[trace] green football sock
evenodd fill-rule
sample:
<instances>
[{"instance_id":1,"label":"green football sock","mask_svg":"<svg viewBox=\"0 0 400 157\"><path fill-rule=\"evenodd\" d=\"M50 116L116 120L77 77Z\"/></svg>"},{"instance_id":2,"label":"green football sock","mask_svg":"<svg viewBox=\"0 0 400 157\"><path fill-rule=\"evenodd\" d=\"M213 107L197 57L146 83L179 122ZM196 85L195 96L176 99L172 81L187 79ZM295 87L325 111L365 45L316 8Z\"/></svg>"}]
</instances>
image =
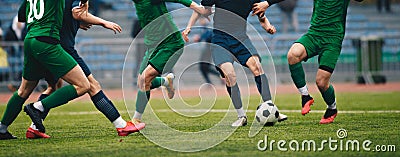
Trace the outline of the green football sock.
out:
<instances>
[{"instance_id":1,"label":"green football sock","mask_svg":"<svg viewBox=\"0 0 400 157\"><path fill-rule=\"evenodd\" d=\"M57 90L53 93L41 101L43 106L45 110L50 110L48 109L54 108L67 103L71 100L78 97L77 91L76 90L72 85L68 85Z\"/></svg>"},{"instance_id":2,"label":"green football sock","mask_svg":"<svg viewBox=\"0 0 400 157\"><path fill-rule=\"evenodd\" d=\"M163 85L165 81L166 80L162 77L157 77L152 80L150 89L152 89L157 88Z\"/></svg>"},{"instance_id":3,"label":"green football sock","mask_svg":"<svg viewBox=\"0 0 400 157\"><path fill-rule=\"evenodd\" d=\"M299 88L304 87L306 85L305 76L304 70L301 63L300 62L292 65L289 65L289 67L291 74L292 79L296 87Z\"/></svg>"},{"instance_id":4,"label":"green football sock","mask_svg":"<svg viewBox=\"0 0 400 157\"><path fill-rule=\"evenodd\" d=\"M321 93L323 98L325 102L328 106L329 107L333 107L334 104L335 106L335 96L334 89L332 85L330 85L328 89L326 91L322 92Z\"/></svg>"},{"instance_id":5,"label":"green football sock","mask_svg":"<svg viewBox=\"0 0 400 157\"><path fill-rule=\"evenodd\" d=\"M22 109L23 104L26 100L26 98L23 98L18 95L17 92L14 92L13 96L10 99L7 104L7 106L2 119L1 122L1 124L8 126L13 122L21 111Z\"/></svg>"}]
</instances>

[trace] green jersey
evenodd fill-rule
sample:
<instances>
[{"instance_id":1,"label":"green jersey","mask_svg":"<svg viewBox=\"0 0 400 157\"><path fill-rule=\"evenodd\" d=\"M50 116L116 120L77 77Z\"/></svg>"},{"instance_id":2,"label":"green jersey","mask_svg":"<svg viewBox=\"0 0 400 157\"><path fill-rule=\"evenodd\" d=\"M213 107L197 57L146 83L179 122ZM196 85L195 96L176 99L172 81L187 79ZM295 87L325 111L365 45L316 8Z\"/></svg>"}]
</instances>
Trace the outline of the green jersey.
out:
<instances>
[{"instance_id":1,"label":"green jersey","mask_svg":"<svg viewBox=\"0 0 400 157\"><path fill-rule=\"evenodd\" d=\"M345 31L345 26L346 20L347 10L349 3L350 0L314 0L314 5L313 12L311 20L311 25L308 32L311 34L319 36L336 36L342 38L344 37Z\"/></svg>"},{"instance_id":2,"label":"green jersey","mask_svg":"<svg viewBox=\"0 0 400 157\"><path fill-rule=\"evenodd\" d=\"M193 0L160 0L156 2L158 0L134 0L135 7L136 9L136 13L140 22L141 27L142 27L145 34L144 43L149 46L153 46L158 44L173 33L177 37L181 38L179 31L177 27L173 21L171 16L168 12L165 2L173 2L180 3L188 7L189 7Z\"/></svg>"},{"instance_id":3,"label":"green jersey","mask_svg":"<svg viewBox=\"0 0 400 157\"><path fill-rule=\"evenodd\" d=\"M21 6L20 10L25 9L26 20L28 32L25 38L31 38L41 36L45 36L54 38L60 40L59 33L62 26L63 16L63 12L65 5L65 0L25 0Z\"/></svg>"}]
</instances>

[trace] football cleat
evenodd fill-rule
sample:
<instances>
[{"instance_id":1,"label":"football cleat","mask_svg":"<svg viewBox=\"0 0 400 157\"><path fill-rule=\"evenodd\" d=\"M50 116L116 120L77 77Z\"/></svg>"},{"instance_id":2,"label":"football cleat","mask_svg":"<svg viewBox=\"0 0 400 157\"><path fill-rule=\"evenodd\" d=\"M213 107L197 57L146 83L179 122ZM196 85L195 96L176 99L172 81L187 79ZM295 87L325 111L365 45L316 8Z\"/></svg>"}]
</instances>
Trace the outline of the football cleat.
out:
<instances>
[{"instance_id":1,"label":"football cleat","mask_svg":"<svg viewBox=\"0 0 400 157\"><path fill-rule=\"evenodd\" d=\"M280 122L284 121L288 119L288 116L281 113L279 113L278 120L278 122Z\"/></svg>"},{"instance_id":2,"label":"football cleat","mask_svg":"<svg viewBox=\"0 0 400 157\"><path fill-rule=\"evenodd\" d=\"M131 122L136 125L137 124L141 123L141 120L139 119L133 118Z\"/></svg>"},{"instance_id":3,"label":"football cleat","mask_svg":"<svg viewBox=\"0 0 400 157\"><path fill-rule=\"evenodd\" d=\"M24 113L25 111L28 116L29 116L36 127L40 132L45 133L45 128L42 122L42 115L41 111L40 111L33 106L33 103L31 103L29 104L24 107Z\"/></svg>"},{"instance_id":4,"label":"football cleat","mask_svg":"<svg viewBox=\"0 0 400 157\"><path fill-rule=\"evenodd\" d=\"M123 128L117 128L117 132L119 136L126 136L132 133L137 132L140 130L141 130L145 127L145 123L141 123L135 124L130 121L128 121L126 126Z\"/></svg>"},{"instance_id":5,"label":"football cleat","mask_svg":"<svg viewBox=\"0 0 400 157\"><path fill-rule=\"evenodd\" d=\"M26 133L26 138L31 139L46 138L50 138L50 136L46 134L41 132L38 130L32 129L34 128L29 127Z\"/></svg>"},{"instance_id":6,"label":"football cleat","mask_svg":"<svg viewBox=\"0 0 400 157\"><path fill-rule=\"evenodd\" d=\"M302 95L302 108L301 113L302 115L306 115L311 109L311 105L313 105L314 101L314 99L309 95Z\"/></svg>"},{"instance_id":7,"label":"football cleat","mask_svg":"<svg viewBox=\"0 0 400 157\"><path fill-rule=\"evenodd\" d=\"M173 85L173 80L175 77L173 73L170 73L166 75L165 78L167 78L168 82L168 85L166 87L169 100L170 99L172 99L173 98L175 93L175 89Z\"/></svg>"},{"instance_id":8,"label":"football cleat","mask_svg":"<svg viewBox=\"0 0 400 157\"><path fill-rule=\"evenodd\" d=\"M17 137L12 135L12 134L7 131L8 132L2 133L0 133L0 140L6 140L13 139L17 139Z\"/></svg>"},{"instance_id":9,"label":"football cleat","mask_svg":"<svg viewBox=\"0 0 400 157\"><path fill-rule=\"evenodd\" d=\"M238 121L237 119L234 123L233 122L231 126L233 127L246 126L247 124L247 117L245 116L241 116L243 117L238 117Z\"/></svg>"},{"instance_id":10,"label":"football cleat","mask_svg":"<svg viewBox=\"0 0 400 157\"><path fill-rule=\"evenodd\" d=\"M337 109L327 109L324 115L320 121L320 124L328 124L333 122L335 117L336 117L338 112Z\"/></svg>"}]
</instances>

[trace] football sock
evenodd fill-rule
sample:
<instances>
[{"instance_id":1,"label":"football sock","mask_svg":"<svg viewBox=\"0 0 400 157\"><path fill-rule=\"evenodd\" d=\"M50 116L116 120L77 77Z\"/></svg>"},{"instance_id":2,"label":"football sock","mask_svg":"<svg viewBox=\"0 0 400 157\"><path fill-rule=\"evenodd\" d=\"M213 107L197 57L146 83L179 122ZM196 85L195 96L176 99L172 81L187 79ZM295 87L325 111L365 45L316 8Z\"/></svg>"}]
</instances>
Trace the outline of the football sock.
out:
<instances>
[{"instance_id":1,"label":"football sock","mask_svg":"<svg viewBox=\"0 0 400 157\"><path fill-rule=\"evenodd\" d=\"M301 94L302 95L306 95L304 96L308 95L309 95L309 94L307 86L303 86L305 87L298 88L298 90Z\"/></svg>"},{"instance_id":2,"label":"football sock","mask_svg":"<svg viewBox=\"0 0 400 157\"><path fill-rule=\"evenodd\" d=\"M289 65L289 69L291 74L291 77L296 87L299 88L306 86L305 75L304 70L301 63L300 62L292 65Z\"/></svg>"},{"instance_id":3,"label":"football sock","mask_svg":"<svg viewBox=\"0 0 400 157\"><path fill-rule=\"evenodd\" d=\"M255 80L257 87L258 90L260 94L261 95L264 102L270 100L271 100L271 95L269 85L268 79L265 74L262 74L258 76L255 76Z\"/></svg>"},{"instance_id":4,"label":"football sock","mask_svg":"<svg viewBox=\"0 0 400 157\"><path fill-rule=\"evenodd\" d=\"M98 93L91 97L91 99L97 109L105 115L110 122L114 122L116 119L120 117L120 114L112 102L107 98L102 90L101 89Z\"/></svg>"},{"instance_id":5,"label":"football sock","mask_svg":"<svg viewBox=\"0 0 400 157\"><path fill-rule=\"evenodd\" d=\"M142 113L140 113L136 111L135 110L134 117L132 118L141 120L142 118Z\"/></svg>"},{"instance_id":6,"label":"football sock","mask_svg":"<svg viewBox=\"0 0 400 157\"><path fill-rule=\"evenodd\" d=\"M336 109L336 101L335 96L334 89L332 85L329 85L329 87L326 91L322 92L321 93L323 98L325 102L328 106L328 108L332 109Z\"/></svg>"},{"instance_id":7,"label":"football sock","mask_svg":"<svg viewBox=\"0 0 400 157\"><path fill-rule=\"evenodd\" d=\"M167 82L167 86L168 85L168 81L166 81L167 80L163 77L157 77L152 80L150 89L158 88L159 87L163 85L164 85L165 82Z\"/></svg>"},{"instance_id":8,"label":"football sock","mask_svg":"<svg viewBox=\"0 0 400 157\"><path fill-rule=\"evenodd\" d=\"M38 99L38 101L40 101L49 96L48 94L41 94Z\"/></svg>"},{"instance_id":9,"label":"football sock","mask_svg":"<svg viewBox=\"0 0 400 157\"><path fill-rule=\"evenodd\" d=\"M136 101L136 112L143 114L147 104L150 98L150 91L142 92L144 91L138 91ZM140 117L141 119L141 114Z\"/></svg>"},{"instance_id":10,"label":"football sock","mask_svg":"<svg viewBox=\"0 0 400 157\"><path fill-rule=\"evenodd\" d=\"M236 109L236 110L238 114L238 117L246 117L246 114L244 110L243 111L243 107L242 107L238 109Z\"/></svg>"},{"instance_id":11,"label":"football sock","mask_svg":"<svg viewBox=\"0 0 400 157\"><path fill-rule=\"evenodd\" d=\"M166 77L162 77L164 80L162 84L162 86L168 86L169 84L169 82L167 78Z\"/></svg>"},{"instance_id":12,"label":"football sock","mask_svg":"<svg viewBox=\"0 0 400 157\"><path fill-rule=\"evenodd\" d=\"M229 94L231 98L233 104L238 113L238 117L241 111L242 113L243 111L242 115L243 117L244 112L242 107L242 103L241 99L240 90L237 84L237 82L235 85L231 87L227 86L226 87Z\"/></svg>"},{"instance_id":13,"label":"football sock","mask_svg":"<svg viewBox=\"0 0 400 157\"><path fill-rule=\"evenodd\" d=\"M37 101L39 102L36 102L33 104L34 108L35 108L41 111L42 112L44 112L44 108L41 102L42 101Z\"/></svg>"},{"instance_id":14,"label":"football sock","mask_svg":"<svg viewBox=\"0 0 400 157\"><path fill-rule=\"evenodd\" d=\"M78 95L76 89L71 85L67 85L69 86L65 86L57 90L49 96L44 99L41 101L43 106L45 110L60 106L61 105L65 104L69 101L73 99L78 97Z\"/></svg>"},{"instance_id":15,"label":"football sock","mask_svg":"<svg viewBox=\"0 0 400 157\"><path fill-rule=\"evenodd\" d=\"M42 119L44 120L47 116L49 112L49 110L44 110L42 114ZM41 94L38 99L38 101L40 101L49 96L48 94Z\"/></svg>"},{"instance_id":16,"label":"football sock","mask_svg":"<svg viewBox=\"0 0 400 157\"><path fill-rule=\"evenodd\" d=\"M7 106L2 118L1 123L2 124L8 126L13 122L21 111L22 109L23 104L26 100L26 98L23 98L18 95L17 92L14 92L14 93L10 99L7 104Z\"/></svg>"},{"instance_id":17,"label":"football sock","mask_svg":"<svg viewBox=\"0 0 400 157\"><path fill-rule=\"evenodd\" d=\"M35 129L33 130L38 130L32 121L30 128Z\"/></svg>"},{"instance_id":18,"label":"football sock","mask_svg":"<svg viewBox=\"0 0 400 157\"><path fill-rule=\"evenodd\" d=\"M127 122L123 119L122 118L121 116L119 117L113 121L112 120L113 125L117 128L124 128L127 124Z\"/></svg>"},{"instance_id":19,"label":"football sock","mask_svg":"<svg viewBox=\"0 0 400 157\"><path fill-rule=\"evenodd\" d=\"M6 133L7 131L8 126L5 125L0 122L0 133Z\"/></svg>"}]
</instances>

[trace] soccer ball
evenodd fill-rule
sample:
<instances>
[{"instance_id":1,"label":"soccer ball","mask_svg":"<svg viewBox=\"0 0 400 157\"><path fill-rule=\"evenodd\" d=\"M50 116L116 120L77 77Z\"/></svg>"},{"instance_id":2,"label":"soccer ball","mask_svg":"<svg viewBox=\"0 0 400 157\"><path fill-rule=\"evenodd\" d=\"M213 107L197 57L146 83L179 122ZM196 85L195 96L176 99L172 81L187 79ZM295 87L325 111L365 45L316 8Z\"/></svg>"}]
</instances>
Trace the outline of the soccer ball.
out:
<instances>
[{"instance_id":1,"label":"soccer ball","mask_svg":"<svg viewBox=\"0 0 400 157\"><path fill-rule=\"evenodd\" d=\"M265 102L261 104L257 107L256 115L255 117L258 122L262 125L267 126L272 126L278 121L279 113L278 108L273 104L269 102Z\"/></svg>"}]
</instances>

